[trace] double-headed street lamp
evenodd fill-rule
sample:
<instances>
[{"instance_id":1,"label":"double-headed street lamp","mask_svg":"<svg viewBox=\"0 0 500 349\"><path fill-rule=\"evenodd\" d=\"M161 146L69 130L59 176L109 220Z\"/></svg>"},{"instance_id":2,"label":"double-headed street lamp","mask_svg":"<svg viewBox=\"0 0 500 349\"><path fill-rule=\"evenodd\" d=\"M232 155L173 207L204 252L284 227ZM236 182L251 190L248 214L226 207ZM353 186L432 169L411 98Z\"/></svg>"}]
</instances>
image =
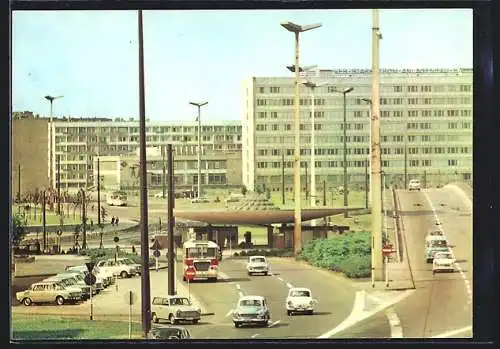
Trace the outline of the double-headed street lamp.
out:
<instances>
[{"instance_id":1,"label":"double-headed street lamp","mask_svg":"<svg viewBox=\"0 0 500 349\"><path fill-rule=\"evenodd\" d=\"M198 120L198 178L197 183L198 187L197 190L198 194L197 196L200 201L201 195L201 107L207 104L208 104L207 100L206 102L189 102L189 104L196 106L198 109L198 115L196 119L197 122Z\"/></svg>"},{"instance_id":2,"label":"double-headed street lamp","mask_svg":"<svg viewBox=\"0 0 500 349\"><path fill-rule=\"evenodd\" d=\"M311 170L311 206L314 207L316 206L316 192L315 169L315 96L314 94L315 88L326 85L326 82L314 83L308 80L301 83L310 89L311 99L311 160L310 158L311 166L310 164Z\"/></svg>"},{"instance_id":3,"label":"double-headed street lamp","mask_svg":"<svg viewBox=\"0 0 500 349\"><path fill-rule=\"evenodd\" d=\"M348 214L347 207L348 209L348 191L347 168L347 144L346 140L347 132L346 134L347 129L346 116L346 95L355 89L353 87L349 87L342 90L338 90L334 89L334 92L338 92L343 94L343 149L344 147L343 155L344 183L343 187L344 205L344 217L347 218Z\"/></svg>"},{"instance_id":4,"label":"double-headed street lamp","mask_svg":"<svg viewBox=\"0 0 500 349\"><path fill-rule=\"evenodd\" d=\"M295 109L294 124L295 137L294 142L295 143L294 150L294 199L295 203L294 214L294 251L296 255L302 250L301 227L301 209L300 162L300 108L299 104L300 94L299 83L300 85L299 76L300 65L299 62L299 33L321 27L321 23L302 26L291 22L282 22L281 26L287 30L294 33L295 39L295 62L294 66L295 74L295 94L294 107Z\"/></svg>"},{"instance_id":5,"label":"double-headed street lamp","mask_svg":"<svg viewBox=\"0 0 500 349\"><path fill-rule=\"evenodd\" d=\"M53 186L53 155L52 138L53 108L53 104L54 100L59 99L64 97L62 96L56 96L46 95L44 98L50 102L50 109L49 130L49 174L50 188L54 187Z\"/></svg>"}]
</instances>

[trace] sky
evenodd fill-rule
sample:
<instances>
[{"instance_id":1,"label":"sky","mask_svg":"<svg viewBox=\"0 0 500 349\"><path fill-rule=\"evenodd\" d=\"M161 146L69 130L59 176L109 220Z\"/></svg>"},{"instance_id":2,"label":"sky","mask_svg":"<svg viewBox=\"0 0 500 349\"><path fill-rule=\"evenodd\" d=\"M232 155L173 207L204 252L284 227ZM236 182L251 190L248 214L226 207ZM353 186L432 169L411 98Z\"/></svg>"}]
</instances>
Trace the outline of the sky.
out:
<instances>
[{"instance_id":1,"label":"sky","mask_svg":"<svg viewBox=\"0 0 500 349\"><path fill-rule=\"evenodd\" d=\"M322 27L300 34L300 65L316 65L322 69L371 68L371 42L372 10L238 10L175 11L159 10L143 11L146 118L157 121L187 121L196 119L197 110L189 101L209 101L202 109L202 120L241 120L243 112L243 80L252 76L293 76L284 66L294 64L294 35L280 26L281 22L290 21L303 25L320 22ZM54 116L129 118L139 119L138 72L138 29L137 11L16 11L12 17L12 111L29 110L44 117L50 114L49 102L43 96L64 96L54 102ZM380 28L383 38L380 42L380 68L472 68L473 58L472 9L382 9L380 13Z\"/></svg>"}]
</instances>

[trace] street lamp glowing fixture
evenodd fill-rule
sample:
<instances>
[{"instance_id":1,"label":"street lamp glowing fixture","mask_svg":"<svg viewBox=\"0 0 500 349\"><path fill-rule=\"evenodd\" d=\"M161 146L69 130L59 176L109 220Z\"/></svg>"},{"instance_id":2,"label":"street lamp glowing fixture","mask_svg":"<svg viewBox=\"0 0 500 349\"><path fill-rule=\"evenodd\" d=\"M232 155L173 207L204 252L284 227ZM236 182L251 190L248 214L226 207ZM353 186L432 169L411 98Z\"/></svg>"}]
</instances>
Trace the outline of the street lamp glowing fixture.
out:
<instances>
[{"instance_id":1,"label":"street lamp glowing fixture","mask_svg":"<svg viewBox=\"0 0 500 349\"><path fill-rule=\"evenodd\" d=\"M334 89L334 92L343 93L343 111L344 109L343 118L343 149L344 147L343 156L344 182L343 190L344 202L344 217L346 218L348 217L348 213L347 209L348 205L348 192L347 169L347 151L346 132L347 128L346 119L346 95L354 89L353 87L349 87L342 90L338 90Z\"/></svg>"},{"instance_id":2,"label":"street lamp glowing fixture","mask_svg":"<svg viewBox=\"0 0 500 349\"><path fill-rule=\"evenodd\" d=\"M54 100L59 99L64 97L62 96L56 96L46 95L44 98L50 102L50 109L49 130L49 180L50 186L52 189L54 180L53 179L53 168L54 164L53 163L53 145L52 138L53 108L53 104Z\"/></svg>"},{"instance_id":3,"label":"street lamp glowing fixture","mask_svg":"<svg viewBox=\"0 0 500 349\"><path fill-rule=\"evenodd\" d=\"M299 66L299 72L303 72L311 70L317 67L317 65L310 65L308 66L302 66L304 67ZM287 69L292 72L295 72L295 65L289 65L291 66L286 66Z\"/></svg>"},{"instance_id":4,"label":"street lamp glowing fixture","mask_svg":"<svg viewBox=\"0 0 500 349\"><path fill-rule=\"evenodd\" d=\"M198 115L196 119L197 122L198 120L198 177L197 184L198 188L197 189L198 194L197 196L199 200L201 196L201 107L207 104L208 104L207 100L206 102L189 102L189 104L196 106L198 109Z\"/></svg>"},{"instance_id":5,"label":"street lamp glowing fixture","mask_svg":"<svg viewBox=\"0 0 500 349\"><path fill-rule=\"evenodd\" d=\"M316 88L328 84L325 82L315 83L308 80L302 82L303 85L310 89L311 99L311 159L310 157L311 166L310 164L311 170L311 206L314 207L316 206L316 192L315 169L315 97L314 93Z\"/></svg>"},{"instance_id":6,"label":"street lamp glowing fixture","mask_svg":"<svg viewBox=\"0 0 500 349\"><path fill-rule=\"evenodd\" d=\"M294 33L295 39L295 65L294 63L295 79L294 83L295 85L294 112L295 112L294 119L294 230L293 241L294 251L296 255L300 252L302 248L301 225L301 206L300 163L300 108L299 104L300 96L300 88L299 73L300 69L299 58L299 33L321 27L321 23L302 26L291 22L282 22L281 26L287 30Z\"/></svg>"}]
</instances>

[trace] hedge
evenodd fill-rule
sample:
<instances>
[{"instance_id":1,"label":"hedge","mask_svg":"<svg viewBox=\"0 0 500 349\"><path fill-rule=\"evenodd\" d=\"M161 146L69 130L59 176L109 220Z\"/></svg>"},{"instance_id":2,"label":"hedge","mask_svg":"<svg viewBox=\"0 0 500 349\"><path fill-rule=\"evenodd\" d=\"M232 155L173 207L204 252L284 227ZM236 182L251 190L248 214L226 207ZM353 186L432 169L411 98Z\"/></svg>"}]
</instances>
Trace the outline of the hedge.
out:
<instances>
[{"instance_id":1,"label":"hedge","mask_svg":"<svg viewBox=\"0 0 500 349\"><path fill-rule=\"evenodd\" d=\"M101 249L95 248L97 249L91 249L83 250L79 253L82 255L85 255L89 257L91 261L96 261L104 259L110 259L115 257L116 249L114 248L109 248ZM141 264L142 262L141 256L139 255L127 252L120 249L118 253L118 257L121 258L127 257L135 263ZM156 262L154 258L149 258L149 266L154 266Z\"/></svg>"},{"instance_id":2,"label":"hedge","mask_svg":"<svg viewBox=\"0 0 500 349\"><path fill-rule=\"evenodd\" d=\"M369 232L354 232L325 239L316 239L311 241L306 244L301 252L296 258L300 260L304 260L310 263L314 266L340 272L351 278L361 278L370 276L371 272L371 236Z\"/></svg>"},{"instance_id":3,"label":"hedge","mask_svg":"<svg viewBox=\"0 0 500 349\"><path fill-rule=\"evenodd\" d=\"M246 251L244 250L239 253L237 252L233 253L233 256L254 256L285 257L293 257L294 255L293 251L289 249L265 249L261 250L259 249L255 249L253 250L248 250Z\"/></svg>"}]
</instances>

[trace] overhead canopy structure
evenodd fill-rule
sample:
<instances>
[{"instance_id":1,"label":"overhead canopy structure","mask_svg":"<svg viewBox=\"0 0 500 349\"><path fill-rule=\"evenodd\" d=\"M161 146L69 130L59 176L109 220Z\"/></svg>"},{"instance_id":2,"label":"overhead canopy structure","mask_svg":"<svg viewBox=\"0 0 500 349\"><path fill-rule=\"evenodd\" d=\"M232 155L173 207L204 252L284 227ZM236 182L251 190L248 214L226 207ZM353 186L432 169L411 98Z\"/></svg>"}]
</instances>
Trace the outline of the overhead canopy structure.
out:
<instances>
[{"instance_id":1,"label":"overhead canopy structure","mask_svg":"<svg viewBox=\"0 0 500 349\"><path fill-rule=\"evenodd\" d=\"M212 210L198 211L184 211L174 210L174 217L195 221L204 222L210 224L224 224L247 225L265 225L285 223L294 223L294 210L247 211L239 210L226 210L216 211ZM331 208L329 209L304 209L301 213L302 221L306 221L344 213L344 208ZM357 211L362 208L352 208L347 211Z\"/></svg>"}]
</instances>

